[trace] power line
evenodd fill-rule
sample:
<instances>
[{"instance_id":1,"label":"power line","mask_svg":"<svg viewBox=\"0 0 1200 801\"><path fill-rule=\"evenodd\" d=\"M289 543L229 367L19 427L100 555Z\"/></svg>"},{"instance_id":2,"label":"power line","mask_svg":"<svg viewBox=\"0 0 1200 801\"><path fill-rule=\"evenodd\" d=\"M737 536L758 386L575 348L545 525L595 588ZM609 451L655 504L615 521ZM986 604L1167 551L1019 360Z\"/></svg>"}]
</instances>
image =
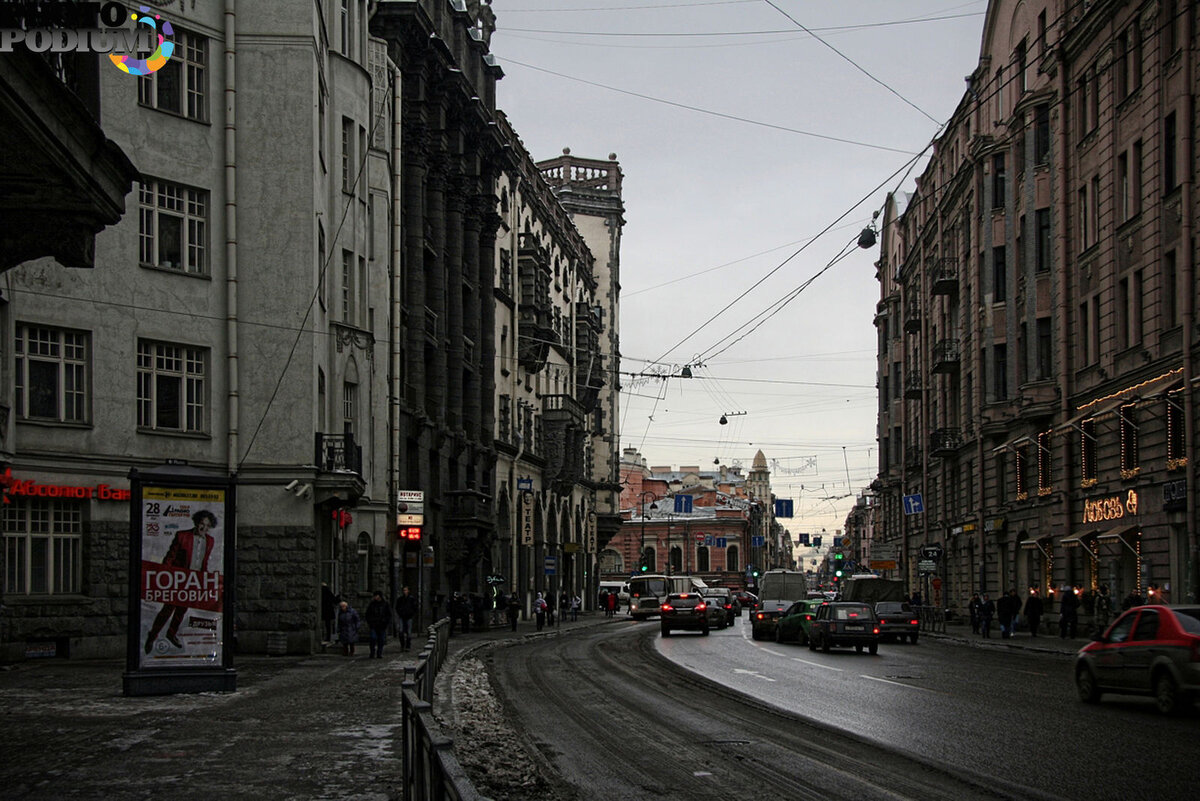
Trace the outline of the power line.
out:
<instances>
[{"instance_id":1,"label":"power line","mask_svg":"<svg viewBox=\"0 0 1200 801\"><path fill-rule=\"evenodd\" d=\"M763 30L723 31L700 32L696 31L664 31L660 32L644 31L588 31L506 27L504 33L524 33L592 37L627 37L642 38L651 37L674 38L689 38L735 36L757 36L787 34L797 34L794 28ZM973 13L935 17L912 18L882 22L852 25L806 28L797 24L805 34L811 38L818 39L814 32L847 32L868 29L957 19L984 15L981 11Z\"/></svg>"}]
</instances>

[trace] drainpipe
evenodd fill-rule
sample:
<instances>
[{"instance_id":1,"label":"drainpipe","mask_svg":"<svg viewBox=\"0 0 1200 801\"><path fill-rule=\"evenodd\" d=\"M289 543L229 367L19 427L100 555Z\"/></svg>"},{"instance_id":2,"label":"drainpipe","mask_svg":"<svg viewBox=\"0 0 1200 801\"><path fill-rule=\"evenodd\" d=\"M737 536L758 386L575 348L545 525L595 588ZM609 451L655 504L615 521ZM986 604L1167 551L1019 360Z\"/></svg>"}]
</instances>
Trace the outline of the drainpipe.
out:
<instances>
[{"instance_id":1,"label":"drainpipe","mask_svg":"<svg viewBox=\"0 0 1200 801\"><path fill-rule=\"evenodd\" d=\"M236 0L225 0L224 25L224 99L225 103L224 160L225 198L224 220L226 236L225 243L227 356L227 404L228 426L227 459L229 472L236 473L238 466L240 412L239 404L238 307L237 214L236 173L237 169L236 148L236 47L235 43L236 25Z\"/></svg>"},{"instance_id":2,"label":"drainpipe","mask_svg":"<svg viewBox=\"0 0 1200 801\"><path fill-rule=\"evenodd\" d=\"M1183 398L1185 425L1185 454L1188 458L1186 470L1186 524L1188 528L1189 555L1187 573L1189 602L1200 600L1200 534L1197 530L1197 460L1195 449L1197 429L1196 413L1195 352L1191 345L1196 315L1195 308L1194 208L1195 134L1193 124L1181 125L1183 157L1177 162L1185 166L1181 197L1181 211L1182 221L1180 234L1182 259L1182 303L1184 389ZM1193 85L1193 65L1194 51L1183 53L1184 86L1188 92L1184 120L1194 120L1196 112L1195 95L1191 93ZM1186 30L1194 31L1195 9L1193 5Z\"/></svg>"},{"instance_id":3,"label":"drainpipe","mask_svg":"<svg viewBox=\"0 0 1200 801\"><path fill-rule=\"evenodd\" d=\"M1072 416L1070 376L1073 372L1073 355L1069 333L1073 327L1067 323L1072 310L1069 306L1069 239L1068 222L1071 218L1069 212L1068 136L1069 120L1067 63L1060 42L1057 55L1058 73L1058 113L1059 125L1056 146L1053 156L1057 194L1055 225L1056 261L1058 265L1058 329L1057 333L1059 358L1058 379L1062 420L1067 420ZM1071 437L1066 437L1060 444L1060 459L1065 471L1062 499L1061 524L1069 528L1071 521L1071 503L1075 478L1071 473L1072 458ZM1054 575L1045 576L1048 587L1047 600L1051 601L1058 596L1051 594L1054 584ZM1079 331L1079 335L1085 337L1091 336L1087 331Z\"/></svg>"},{"instance_id":4,"label":"drainpipe","mask_svg":"<svg viewBox=\"0 0 1200 801\"><path fill-rule=\"evenodd\" d=\"M392 195L391 248L389 264L391 284L389 384L390 388L388 407L389 486L388 505L390 522L395 521L398 510L396 505L397 493L400 488L400 459L399 404L404 390L404 377L401 372L401 355L404 342L400 323L402 316L403 298L402 256L404 240L402 226L403 214L401 90L401 71L395 63L391 63L392 81L392 136L391 159ZM392 590L393 604L400 591L401 584L403 548L393 535L391 548L393 553Z\"/></svg>"}]
</instances>

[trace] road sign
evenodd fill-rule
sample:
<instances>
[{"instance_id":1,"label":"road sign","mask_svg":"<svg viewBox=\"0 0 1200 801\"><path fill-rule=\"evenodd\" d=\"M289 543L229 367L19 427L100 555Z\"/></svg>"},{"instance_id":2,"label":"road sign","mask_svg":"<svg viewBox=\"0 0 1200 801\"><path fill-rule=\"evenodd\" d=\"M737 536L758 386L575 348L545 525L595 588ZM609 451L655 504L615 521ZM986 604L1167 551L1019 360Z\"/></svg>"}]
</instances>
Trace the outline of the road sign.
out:
<instances>
[{"instance_id":1,"label":"road sign","mask_svg":"<svg viewBox=\"0 0 1200 801\"><path fill-rule=\"evenodd\" d=\"M716 537L716 543L715 547L720 548L727 548L727 538L723 537Z\"/></svg>"},{"instance_id":2,"label":"road sign","mask_svg":"<svg viewBox=\"0 0 1200 801\"><path fill-rule=\"evenodd\" d=\"M705 534L700 532L695 533L695 539L697 543L703 544L705 541Z\"/></svg>"},{"instance_id":3,"label":"road sign","mask_svg":"<svg viewBox=\"0 0 1200 801\"><path fill-rule=\"evenodd\" d=\"M557 562L557 558L553 556L547 556L544 560L544 575L554 575L556 572Z\"/></svg>"},{"instance_id":4,"label":"road sign","mask_svg":"<svg viewBox=\"0 0 1200 801\"><path fill-rule=\"evenodd\" d=\"M716 543L716 538L712 535L704 535L703 544L708 547L715 547Z\"/></svg>"},{"instance_id":5,"label":"road sign","mask_svg":"<svg viewBox=\"0 0 1200 801\"><path fill-rule=\"evenodd\" d=\"M765 538L762 536L751 536L751 547L758 548L764 547L765 542Z\"/></svg>"},{"instance_id":6,"label":"road sign","mask_svg":"<svg viewBox=\"0 0 1200 801\"><path fill-rule=\"evenodd\" d=\"M936 545L929 546L922 546L920 552L923 559L928 560L936 561L940 560L943 554L943 547Z\"/></svg>"},{"instance_id":7,"label":"road sign","mask_svg":"<svg viewBox=\"0 0 1200 801\"><path fill-rule=\"evenodd\" d=\"M674 498L674 513L691 513L693 510L693 497L690 495L676 495Z\"/></svg>"},{"instance_id":8,"label":"road sign","mask_svg":"<svg viewBox=\"0 0 1200 801\"><path fill-rule=\"evenodd\" d=\"M936 573L937 569L936 561L931 560L919 560L918 565L918 572L924 574L929 574Z\"/></svg>"},{"instance_id":9,"label":"road sign","mask_svg":"<svg viewBox=\"0 0 1200 801\"><path fill-rule=\"evenodd\" d=\"M776 499L774 505L774 516L778 518L790 518L794 516L794 501L791 499Z\"/></svg>"},{"instance_id":10,"label":"road sign","mask_svg":"<svg viewBox=\"0 0 1200 801\"><path fill-rule=\"evenodd\" d=\"M401 490L397 492L397 501L408 503L423 503L424 499L424 492L419 490Z\"/></svg>"},{"instance_id":11,"label":"road sign","mask_svg":"<svg viewBox=\"0 0 1200 801\"><path fill-rule=\"evenodd\" d=\"M903 496L903 501L905 514L908 515L923 513L924 509L922 495L918 493L914 494Z\"/></svg>"},{"instance_id":12,"label":"road sign","mask_svg":"<svg viewBox=\"0 0 1200 801\"><path fill-rule=\"evenodd\" d=\"M517 478L517 486L518 490L523 491L527 490L532 491L533 487L533 482L532 478Z\"/></svg>"}]
</instances>

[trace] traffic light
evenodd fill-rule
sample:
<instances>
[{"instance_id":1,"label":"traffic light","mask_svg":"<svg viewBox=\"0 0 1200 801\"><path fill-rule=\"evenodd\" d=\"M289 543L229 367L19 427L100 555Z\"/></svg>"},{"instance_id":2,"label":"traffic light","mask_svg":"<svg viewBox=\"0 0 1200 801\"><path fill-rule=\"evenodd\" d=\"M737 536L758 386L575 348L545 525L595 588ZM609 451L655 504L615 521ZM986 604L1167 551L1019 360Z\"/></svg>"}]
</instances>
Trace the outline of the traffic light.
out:
<instances>
[{"instance_id":1,"label":"traffic light","mask_svg":"<svg viewBox=\"0 0 1200 801\"><path fill-rule=\"evenodd\" d=\"M647 572L649 569L649 554L643 553L640 563L639 567L641 572Z\"/></svg>"},{"instance_id":2,"label":"traffic light","mask_svg":"<svg viewBox=\"0 0 1200 801\"><path fill-rule=\"evenodd\" d=\"M845 555L841 552L836 552L834 555L835 561L842 561Z\"/></svg>"},{"instance_id":3,"label":"traffic light","mask_svg":"<svg viewBox=\"0 0 1200 801\"><path fill-rule=\"evenodd\" d=\"M843 576L843 572L840 568L835 571L835 579L839 579Z\"/></svg>"},{"instance_id":4,"label":"traffic light","mask_svg":"<svg viewBox=\"0 0 1200 801\"><path fill-rule=\"evenodd\" d=\"M415 543L420 541L422 533L421 526L403 526L397 528L397 535L399 540Z\"/></svg>"},{"instance_id":5,"label":"traffic light","mask_svg":"<svg viewBox=\"0 0 1200 801\"><path fill-rule=\"evenodd\" d=\"M759 576L759 571L756 567L752 572L752 576L756 578Z\"/></svg>"}]
</instances>

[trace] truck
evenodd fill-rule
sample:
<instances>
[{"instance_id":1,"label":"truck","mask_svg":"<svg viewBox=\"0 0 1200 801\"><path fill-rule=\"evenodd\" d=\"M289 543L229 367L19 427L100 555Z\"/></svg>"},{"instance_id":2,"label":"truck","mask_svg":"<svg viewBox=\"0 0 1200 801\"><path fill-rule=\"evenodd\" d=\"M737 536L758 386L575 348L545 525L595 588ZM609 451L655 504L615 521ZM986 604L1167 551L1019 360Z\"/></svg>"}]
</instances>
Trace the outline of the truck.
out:
<instances>
[{"instance_id":1,"label":"truck","mask_svg":"<svg viewBox=\"0 0 1200 801\"><path fill-rule=\"evenodd\" d=\"M755 608L750 615L753 640L773 639L779 617L792 603L808 598L808 582L806 574L800 571L780 569L772 569L764 572L760 578L758 598Z\"/></svg>"},{"instance_id":2,"label":"truck","mask_svg":"<svg viewBox=\"0 0 1200 801\"><path fill-rule=\"evenodd\" d=\"M905 601L904 582L882 578L873 574L854 574L844 581L841 591L841 599L847 601L858 601L870 604L872 606L881 601L891 601L900 602Z\"/></svg>"}]
</instances>

